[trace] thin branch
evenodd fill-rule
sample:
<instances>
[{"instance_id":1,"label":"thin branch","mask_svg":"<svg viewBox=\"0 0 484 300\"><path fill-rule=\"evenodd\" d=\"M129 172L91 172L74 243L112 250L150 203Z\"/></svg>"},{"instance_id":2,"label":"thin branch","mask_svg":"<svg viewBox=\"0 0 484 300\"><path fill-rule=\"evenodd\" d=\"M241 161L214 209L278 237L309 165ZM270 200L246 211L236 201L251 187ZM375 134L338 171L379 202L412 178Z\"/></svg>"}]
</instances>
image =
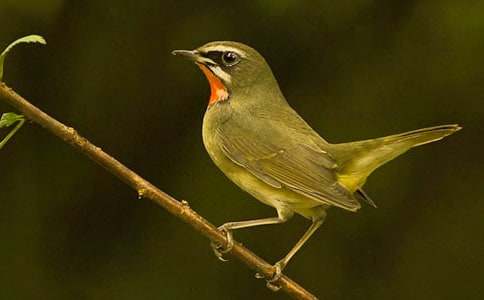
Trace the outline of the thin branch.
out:
<instances>
[{"instance_id":1,"label":"thin branch","mask_svg":"<svg viewBox=\"0 0 484 300\"><path fill-rule=\"evenodd\" d=\"M24 125L25 121L23 118L22 120L18 121L18 123L5 137L1 142L0 140L0 149L2 149L5 145L15 134L20 128Z\"/></svg>"},{"instance_id":2,"label":"thin branch","mask_svg":"<svg viewBox=\"0 0 484 300\"><path fill-rule=\"evenodd\" d=\"M198 232L213 242L221 244L226 244L226 238L214 225L210 223L190 208L186 202L180 202L162 191L146 180L141 177L114 158L78 134L74 129L63 124L48 115L30 103L11 89L4 83L0 81L0 98L7 102L21 112L27 118L43 127L84 154L131 187L137 191L140 197L147 198L164 208L173 215L187 223ZM272 276L275 268L236 241L234 246L229 255L239 260L252 269L268 278ZM286 276L282 276L276 283L281 286L281 290L296 299L313 300L317 298L291 279Z\"/></svg>"}]
</instances>

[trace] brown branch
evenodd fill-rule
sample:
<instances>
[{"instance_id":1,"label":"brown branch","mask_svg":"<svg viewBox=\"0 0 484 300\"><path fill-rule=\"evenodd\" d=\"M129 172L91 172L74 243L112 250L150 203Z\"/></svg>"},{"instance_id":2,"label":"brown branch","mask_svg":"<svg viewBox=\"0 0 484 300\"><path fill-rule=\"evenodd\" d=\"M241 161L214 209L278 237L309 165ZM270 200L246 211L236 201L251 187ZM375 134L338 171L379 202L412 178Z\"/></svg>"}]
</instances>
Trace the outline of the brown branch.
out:
<instances>
[{"instance_id":1,"label":"brown branch","mask_svg":"<svg viewBox=\"0 0 484 300\"><path fill-rule=\"evenodd\" d=\"M78 134L73 128L66 126L48 115L30 103L11 89L4 83L0 81L0 98L19 110L27 118L43 127L84 154L137 191L140 197L148 198L165 209L173 215L192 226L195 230L213 242L220 244L226 244L226 237L214 225L210 223L190 208L186 202L180 202L162 191L146 180L141 177L114 158ZM229 255L239 260L252 269L268 278L272 276L274 272L274 268L261 258L237 242L236 242ZM317 298L295 282L286 276L283 276L275 283L281 286L281 290L293 297L295 299L309 299L313 300Z\"/></svg>"}]
</instances>

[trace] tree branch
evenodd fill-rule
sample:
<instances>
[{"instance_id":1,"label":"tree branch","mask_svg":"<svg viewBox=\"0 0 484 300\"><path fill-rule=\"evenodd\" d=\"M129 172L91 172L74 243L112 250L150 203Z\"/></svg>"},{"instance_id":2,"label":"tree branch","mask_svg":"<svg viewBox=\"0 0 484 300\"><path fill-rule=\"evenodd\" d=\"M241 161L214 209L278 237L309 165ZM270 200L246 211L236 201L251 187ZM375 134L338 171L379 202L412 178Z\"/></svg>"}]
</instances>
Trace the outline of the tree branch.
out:
<instances>
[{"instance_id":1,"label":"tree branch","mask_svg":"<svg viewBox=\"0 0 484 300\"><path fill-rule=\"evenodd\" d=\"M115 176L137 191L140 197L147 198L164 208L173 215L187 223L199 233L206 237L213 242L220 244L227 244L225 236L214 225L210 223L190 208L186 202L180 202L162 191L146 180L141 177L114 158L78 134L74 129L63 124L48 115L30 103L11 89L4 83L0 81L0 98L8 103L17 109L29 119L40 125L90 158ZM235 244L229 255L239 260L252 269L268 278L272 276L274 272L274 268L261 258L237 242ZM282 276L276 283L281 286L281 290L296 299L313 300L317 298L295 282L286 276Z\"/></svg>"}]
</instances>

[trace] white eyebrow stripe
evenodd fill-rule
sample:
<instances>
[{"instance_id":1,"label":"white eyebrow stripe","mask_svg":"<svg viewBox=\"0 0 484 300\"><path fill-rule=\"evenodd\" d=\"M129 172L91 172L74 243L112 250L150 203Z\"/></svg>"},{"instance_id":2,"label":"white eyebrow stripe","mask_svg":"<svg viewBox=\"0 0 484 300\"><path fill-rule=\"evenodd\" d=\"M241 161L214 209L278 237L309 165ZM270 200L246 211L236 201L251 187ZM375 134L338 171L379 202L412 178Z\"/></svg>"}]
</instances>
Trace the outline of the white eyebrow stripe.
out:
<instances>
[{"instance_id":1,"label":"white eyebrow stripe","mask_svg":"<svg viewBox=\"0 0 484 300\"><path fill-rule=\"evenodd\" d=\"M215 46L211 46L204 48L203 47L203 51L208 52L214 51L223 52L229 51L234 52L238 54L242 57L247 57L246 53L242 51L239 49L233 47L221 45L217 45Z\"/></svg>"}]
</instances>

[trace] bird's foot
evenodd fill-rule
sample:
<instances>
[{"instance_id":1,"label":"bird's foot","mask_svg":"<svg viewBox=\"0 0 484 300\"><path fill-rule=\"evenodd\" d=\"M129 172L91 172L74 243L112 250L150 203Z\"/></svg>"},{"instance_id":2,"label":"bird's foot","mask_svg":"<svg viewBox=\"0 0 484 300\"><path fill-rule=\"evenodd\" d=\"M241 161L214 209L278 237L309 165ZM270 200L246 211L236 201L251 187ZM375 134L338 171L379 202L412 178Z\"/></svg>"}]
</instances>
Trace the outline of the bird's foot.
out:
<instances>
[{"instance_id":1,"label":"bird's foot","mask_svg":"<svg viewBox=\"0 0 484 300\"><path fill-rule=\"evenodd\" d=\"M220 260L224 262L228 261L223 255L231 251L234 245L234 243L232 231L226 228L225 225L223 225L217 228L224 233L226 237L227 241L225 246L217 243L211 242L211 246L214 253L216 257Z\"/></svg>"},{"instance_id":2,"label":"bird's foot","mask_svg":"<svg viewBox=\"0 0 484 300\"><path fill-rule=\"evenodd\" d=\"M259 279L266 279L266 285L271 291L276 292L281 289L281 286L276 283L282 276L282 272L286 265L286 263L282 260L276 263L273 267L274 267L274 272L271 278L267 278L263 275L259 273L255 273L255 277Z\"/></svg>"}]
</instances>

